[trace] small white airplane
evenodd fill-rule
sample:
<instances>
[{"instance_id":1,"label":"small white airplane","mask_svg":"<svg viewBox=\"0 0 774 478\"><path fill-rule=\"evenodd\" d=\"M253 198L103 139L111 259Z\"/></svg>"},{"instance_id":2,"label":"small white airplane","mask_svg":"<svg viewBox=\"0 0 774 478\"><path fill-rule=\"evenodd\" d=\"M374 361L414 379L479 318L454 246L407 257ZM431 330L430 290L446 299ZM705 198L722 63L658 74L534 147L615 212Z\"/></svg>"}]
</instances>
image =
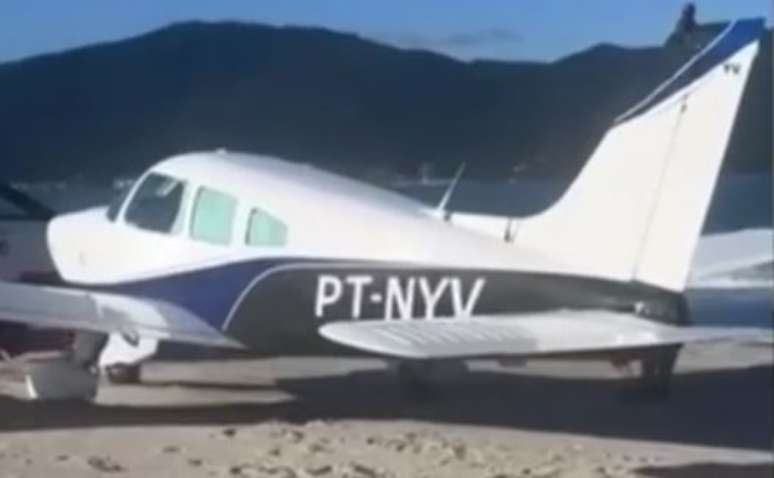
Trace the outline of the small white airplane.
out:
<instances>
[{"instance_id":1,"label":"small white airplane","mask_svg":"<svg viewBox=\"0 0 774 478\"><path fill-rule=\"evenodd\" d=\"M520 218L454 213L443 204L433 209L394 193L310 167L264 157L220 151L184 154L162 161L143 174L127 194L109 206L56 217L47 225L48 248L60 278L54 281L0 282L0 318L30 326L77 330L73 353L65 359L32 367L27 381L32 395L39 398L90 397L97 391L94 365L110 333L130 343L161 340L224 347L248 348L267 354L322 354L350 350L396 360L406 384L419 384L425 372L470 358L514 359L561 355L602 355L614 361L641 360L643 383L662 389L667 386L681 344L716 339L745 339L771 333L747 329L693 326L683 295L692 259L765 22L757 19L735 21L659 88L616 120L576 180L557 203L537 216Z\"/></svg>"}]
</instances>

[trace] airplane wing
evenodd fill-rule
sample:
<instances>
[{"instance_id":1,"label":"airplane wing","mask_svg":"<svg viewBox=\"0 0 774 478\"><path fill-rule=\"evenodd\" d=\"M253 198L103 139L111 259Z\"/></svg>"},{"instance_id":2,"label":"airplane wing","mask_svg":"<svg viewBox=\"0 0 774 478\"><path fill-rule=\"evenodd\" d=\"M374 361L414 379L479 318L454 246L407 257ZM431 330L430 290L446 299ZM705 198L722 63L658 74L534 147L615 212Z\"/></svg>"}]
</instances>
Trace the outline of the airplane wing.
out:
<instances>
[{"instance_id":1,"label":"airplane wing","mask_svg":"<svg viewBox=\"0 0 774 478\"><path fill-rule=\"evenodd\" d=\"M0 282L0 320L20 323L37 327L85 330L107 333L118 333L133 341L146 338L221 347L242 348L241 344L225 336L183 308L165 302L85 290L22 284L18 283Z\"/></svg>"},{"instance_id":2,"label":"airplane wing","mask_svg":"<svg viewBox=\"0 0 774 478\"><path fill-rule=\"evenodd\" d=\"M522 356L588 352L729 339L770 340L772 332L768 330L743 328L699 327L682 327L660 324L628 314L599 310L561 310L548 312L451 319L391 321L374 320L333 322L320 327L320 334L331 341L360 350L387 356L410 359L466 358L490 356Z\"/></svg>"}]
</instances>

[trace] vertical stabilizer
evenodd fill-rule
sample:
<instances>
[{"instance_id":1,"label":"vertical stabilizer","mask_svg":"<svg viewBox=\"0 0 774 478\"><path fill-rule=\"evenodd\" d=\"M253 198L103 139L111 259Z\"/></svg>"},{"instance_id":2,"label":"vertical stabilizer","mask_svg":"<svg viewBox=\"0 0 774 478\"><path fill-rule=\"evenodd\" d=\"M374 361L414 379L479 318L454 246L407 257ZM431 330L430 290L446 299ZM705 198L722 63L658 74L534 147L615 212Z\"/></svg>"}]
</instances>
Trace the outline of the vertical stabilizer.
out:
<instances>
[{"instance_id":1,"label":"vertical stabilizer","mask_svg":"<svg viewBox=\"0 0 774 478\"><path fill-rule=\"evenodd\" d=\"M580 174L562 198L544 213L524 220L519 224L515 239L517 244L540 250L572 267L569 272L624 281L637 281L676 291L684 290L693 253L700 234L750 71L758 49L758 40L764 29L763 19L735 21L683 67L650 95L619 118L606 134Z\"/></svg>"}]
</instances>

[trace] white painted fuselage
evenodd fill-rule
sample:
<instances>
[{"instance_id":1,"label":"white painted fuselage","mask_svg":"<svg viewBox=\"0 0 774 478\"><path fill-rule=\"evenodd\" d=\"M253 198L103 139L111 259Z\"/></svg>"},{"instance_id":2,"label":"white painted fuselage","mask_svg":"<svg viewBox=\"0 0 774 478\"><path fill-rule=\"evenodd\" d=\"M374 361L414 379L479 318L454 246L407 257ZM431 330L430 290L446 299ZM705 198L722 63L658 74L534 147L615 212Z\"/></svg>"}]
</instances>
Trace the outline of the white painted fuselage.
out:
<instances>
[{"instance_id":1,"label":"white painted fuselage","mask_svg":"<svg viewBox=\"0 0 774 478\"><path fill-rule=\"evenodd\" d=\"M114 219L109 219L106 207L57 217L49 229L49 243L59 271L69 281L87 284L106 284L144 279L225 263L272 257L325 258L329 260L372 261L448 267L554 272L568 271L567 267L531 250L520 248L502 238L456 226L440 217L424 205L394 193L310 167L254 155L218 151L184 154L159 163L138 180ZM179 227L172 233L161 233L142 229L126 221L126 210L143 179L152 174L163 174L186 183L179 211ZM232 237L228 244L215 245L191 238L192 204L201 187L225 191L237 198ZM287 228L287 242L281 247L256 247L245 243L249 212L256 208L267 211L284 222Z\"/></svg>"}]
</instances>

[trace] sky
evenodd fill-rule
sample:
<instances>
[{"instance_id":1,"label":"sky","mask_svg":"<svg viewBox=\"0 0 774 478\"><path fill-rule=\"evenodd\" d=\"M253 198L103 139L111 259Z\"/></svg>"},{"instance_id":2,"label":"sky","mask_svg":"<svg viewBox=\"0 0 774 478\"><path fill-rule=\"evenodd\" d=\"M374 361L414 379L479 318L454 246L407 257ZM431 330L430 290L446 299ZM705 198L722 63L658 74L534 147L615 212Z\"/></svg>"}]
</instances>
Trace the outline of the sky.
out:
<instances>
[{"instance_id":1,"label":"sky","mask_svg":"<svg viewBox=\"0 0 774 478\"><path fill-rule=\"evenodd\" d=\"M631 46L661 44L674 26L686 0L289 0L3 0L0 4L0 62L133 36L177 22L191 20L235 20L268 24L316 26L359 34L364 37L401 47L428 49L466 60L477 58L550 61L602 42ZM772 17L772 0L697 0L697 19L702 22L754 16L766 17L770 26Z\"/></svg>"}]
</instances>

